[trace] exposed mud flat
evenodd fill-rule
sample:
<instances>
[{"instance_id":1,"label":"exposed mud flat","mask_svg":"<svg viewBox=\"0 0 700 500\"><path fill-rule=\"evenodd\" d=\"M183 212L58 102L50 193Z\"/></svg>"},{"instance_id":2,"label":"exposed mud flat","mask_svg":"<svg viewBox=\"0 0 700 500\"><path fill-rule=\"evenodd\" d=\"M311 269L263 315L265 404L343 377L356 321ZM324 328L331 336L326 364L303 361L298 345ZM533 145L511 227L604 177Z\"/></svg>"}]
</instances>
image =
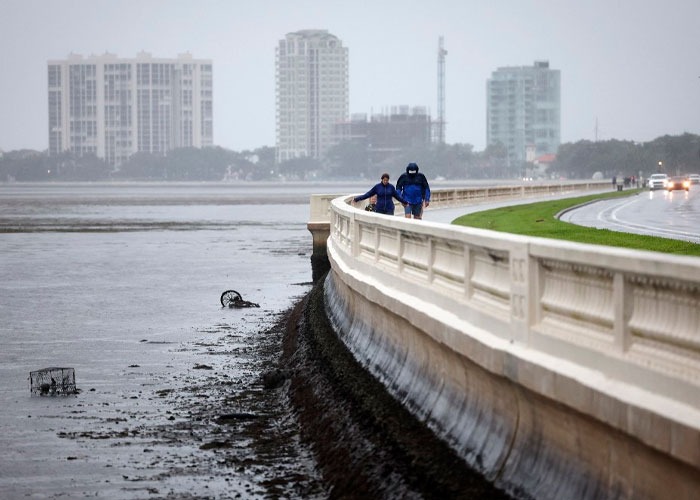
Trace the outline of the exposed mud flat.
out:
<instances>
[{"instance_id":1,"label":"exposed mud flat","mask_svg":"<svg viewBox=\"0 0 700 500\"><path fill-rule=\"evenodd\" d=\"M143 390L123 395L124 405L107 404L97 410L99 396L96 389L87 389L74 398L40 398L49 405L75 408L69 412L61 411L55 416L56 436L65 443L64 464L57 470L50 464L39 474L30 494L48 498L184 498L327 498L327 487L317 472L314 458L306 445L300 442L300 431L285 388L286 374L275 364L279 359L286 318L285 314L274 317L274 327L264 322L254 335L240 334L229 325L219 325L204 333L209 339L181 345L176 349L191 362L186 371L174 370L169 382L164 375L149 373L138 364L130 364L124 369L132 377L153 378L152 384L142 383ZM5 494L25 496L21 490L6 488ZM65 467L72 470L73 478L67 481ZM33 417L46 420L47 415L38 414Z\"/></svg>"},{"instance_id":2,"label":"exposed mud flat","mask_svg":"<svg viewBox=\"0 0 700 500\"><path fill-rule=\"evenodd\" d=\"M0 266L2 301L0 329L0 429L0 498L220 499L233 498L378 498L454 496L480 497L476 490L443 487L430 470L432 442L413 434L410 440L425 448L412 453L401 438L413 430L390 399L385 407L371 398L388 397L351 359L327 327L318 298L284 313L309 293L309 262L308 205L190 205L191 197L208 198L212 193L174 187L125 186L126 192L112 186L50 186L4 187L0 213L0 235L4 250ZM29 371L50 366L75 367L79 395L58 397L29 396L26 377ZM238 310L219 307L219 294L232 286L262 307ZM277 202L275 190L265 189L257 199ZM324 272L312 265L314 281ZM160 203L139 204L152 197Z\"/></svg>"},{"instance_id":3,"label":"exposed mud flat","mask_svg":"<svg viewBox=\"0 0 700 500\"><path fill-rule=\"evenodd\" d=\"M318 284L294 311L290 318L284 344L283 365L290 374L289 394L299 416L303 441L310 444L316 455L323 478L329 484L329 498L436 498L503 499L510 498L472 470L445 444L390 396L384 388L358 364L333 332L324 312L322 287Z\"/></svg>"},{"instance_id":4,"label":"exposed mud flat","mask_svg":"<svg viewBox=\"0 0 700 500\"><path fill-rule=\"evenodd\" d=\"M290 311L275 316L275 324L252 335L240 335L223 324L203 333L220 335L215 339L179 346L199 358L186 373L173 379L170 385L160 379L152 391L133 398L150 398L149 408L160 407L160 411L144 412L133 405L100 419L93 418L79 431L58 433L59 438L76 441L87 453L65 457L73 461L87 460L91 454L118 450L115 467L128 455L132 472L103 482L95 495L108 498L421 498L509 499L472 470L425 426L416 420L359 366L332 331L324 313L322 287L318 285ZM91 490L77 489L72 492L88 497Z\"/></svg>"}]
</instances>

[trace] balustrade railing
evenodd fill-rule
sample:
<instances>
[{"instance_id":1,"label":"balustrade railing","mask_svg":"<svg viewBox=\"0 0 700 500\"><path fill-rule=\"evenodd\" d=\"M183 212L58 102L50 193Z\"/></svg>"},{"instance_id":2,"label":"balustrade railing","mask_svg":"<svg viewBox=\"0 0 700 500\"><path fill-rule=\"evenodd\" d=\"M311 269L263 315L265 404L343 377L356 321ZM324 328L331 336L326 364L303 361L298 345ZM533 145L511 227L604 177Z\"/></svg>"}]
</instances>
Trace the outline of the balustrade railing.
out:
<instances>
[{"instance_id":1,"label":"balustrade railing","mask_svg":"<svg viewBox=\"0 0 700 500\"><path fill-rule=\"evenodd\" d=\"M645 394L661 396L673 402L674 418L695 428L700 426L700 259L695 258L534 238L379 215L358 210L349 205L350 198L337 198L331 201L329 254L349 270L392 290L408 290L420 305L435 314L455 318L489 335L549 357L550 362L570 363L597 371L609 386L600 388L603 392L620 382ZM479 196L514 196L511 187L480 191ZM444 202L452 203L458 198L477 194L464 192ZM546 383L539 382L539 391L547 391ZM551 192L547 186L541 186L542 192Z\"/></svg>"}]
</instances>

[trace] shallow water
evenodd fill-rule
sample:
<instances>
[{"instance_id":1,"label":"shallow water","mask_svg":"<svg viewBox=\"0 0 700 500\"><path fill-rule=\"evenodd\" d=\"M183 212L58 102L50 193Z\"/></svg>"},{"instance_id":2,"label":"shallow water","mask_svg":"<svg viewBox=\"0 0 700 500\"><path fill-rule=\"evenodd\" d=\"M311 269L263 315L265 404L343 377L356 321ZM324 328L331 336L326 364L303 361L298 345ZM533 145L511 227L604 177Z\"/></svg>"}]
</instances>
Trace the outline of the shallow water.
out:
<instances>
[{"instance_id":1,"label":"shallow water","mask_svg":"<svg viewBox=\"0 0 700 500\"><path fill-rule=\"evenodd\" d=\"M0 185L0 407L0 496L46 498L88 496L105 498L206 497L287 495L299 488L317 492L315 466L308 452L289 435L290 449L263 452L251 449L245 439L223 444L209 434L219 428L209 422L223 406L232 412L245 409L247 393L261 389L255 383L270 361L260 355L261 334L311 288L311 237L306 228L310 193L359 192L357 185L310 186L131 185ZM51 366L74 367L79 395L48 398L30 395L28 372ZM223 309L218 298L226 289L234 289L261 308ZM289 417L280 412L278 432L289 432L284 423ZM300 480L279 486L295 473Z\"/></svg>"}]
</instances>

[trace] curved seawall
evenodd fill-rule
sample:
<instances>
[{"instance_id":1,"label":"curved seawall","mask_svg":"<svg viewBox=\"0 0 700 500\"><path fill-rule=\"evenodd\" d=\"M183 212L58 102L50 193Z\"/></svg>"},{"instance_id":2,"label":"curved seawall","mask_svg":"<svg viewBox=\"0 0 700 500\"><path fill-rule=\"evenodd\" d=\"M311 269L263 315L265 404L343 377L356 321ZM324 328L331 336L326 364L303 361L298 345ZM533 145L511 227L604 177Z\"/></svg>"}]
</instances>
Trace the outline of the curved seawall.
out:
<instances>
[{"instance_id":1,"label":"curved seawall","mask_svg":"<svg viewBox=\"0 0 700 500\"><path fill-rule=\"evenodd\" d=\"M459 498L499 500L510 498L473 470L443 441L399 403L354 357L342 342L329 322L324 299L324 281L320 281L296 308L287 322L282 363L290 377L289 396L295 407L304 441L311 442L324 481L329 485L328 498L419 498L430 499Z\"/></svg>"},{"instance_id":2,"label":"curved seawall","mask_svg":"<svg viewBox=\"0 0 700 500\"><path fill-rule=\"evenodd\" d=\"M453 449L462 460L514 497L525 498L695 498L700 488L700 333L697 326L700 302L700 263L695 259L551 241L368 214L354 209L339 198L332 201L327 253L332 268L324 284L326 311L336 333L358 362L407 409Z\"/></svg>"},{"instance_id":3,"label":"curved seawall","mask_svg":"<svg viewBox=\"0 0 700 500\"><path fill-rule=\"evenodd\" d=\"M700 486L697 470L663 455L609 426L553 400L545 398L501 376L494 374L422 333L401 316L356 293L331 274L325 281L324 294L327 314L337 334L359 362L382 383L397 400L452 448L468 464L499 488L518 498L692 498Z\"/></svg>"}]
</instances>

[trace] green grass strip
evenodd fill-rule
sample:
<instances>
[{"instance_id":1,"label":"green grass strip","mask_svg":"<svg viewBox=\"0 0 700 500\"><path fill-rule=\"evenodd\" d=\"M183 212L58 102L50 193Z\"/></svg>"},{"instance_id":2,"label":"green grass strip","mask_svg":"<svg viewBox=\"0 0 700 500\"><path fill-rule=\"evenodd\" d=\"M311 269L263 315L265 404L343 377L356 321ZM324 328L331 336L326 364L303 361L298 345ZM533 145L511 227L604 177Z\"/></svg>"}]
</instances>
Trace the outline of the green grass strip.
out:
<instances>
[{"instance_id":1,"label":"green grass strip","mask_svg":"<svg viewBox=\"0 0 700 500\"><path fill-rule=\"evenodd\" d=\"M454 220L453 224L530 236L557 239L582 243L619 247L691 256L700 256L700 245L690 242L666 238L648 236L581 226L558 220L555 215L565 209L596 200L638 194L641 190L636 189L620 192L614 192L511 206L464 215Z\"/></svg>"}]
</instances>

